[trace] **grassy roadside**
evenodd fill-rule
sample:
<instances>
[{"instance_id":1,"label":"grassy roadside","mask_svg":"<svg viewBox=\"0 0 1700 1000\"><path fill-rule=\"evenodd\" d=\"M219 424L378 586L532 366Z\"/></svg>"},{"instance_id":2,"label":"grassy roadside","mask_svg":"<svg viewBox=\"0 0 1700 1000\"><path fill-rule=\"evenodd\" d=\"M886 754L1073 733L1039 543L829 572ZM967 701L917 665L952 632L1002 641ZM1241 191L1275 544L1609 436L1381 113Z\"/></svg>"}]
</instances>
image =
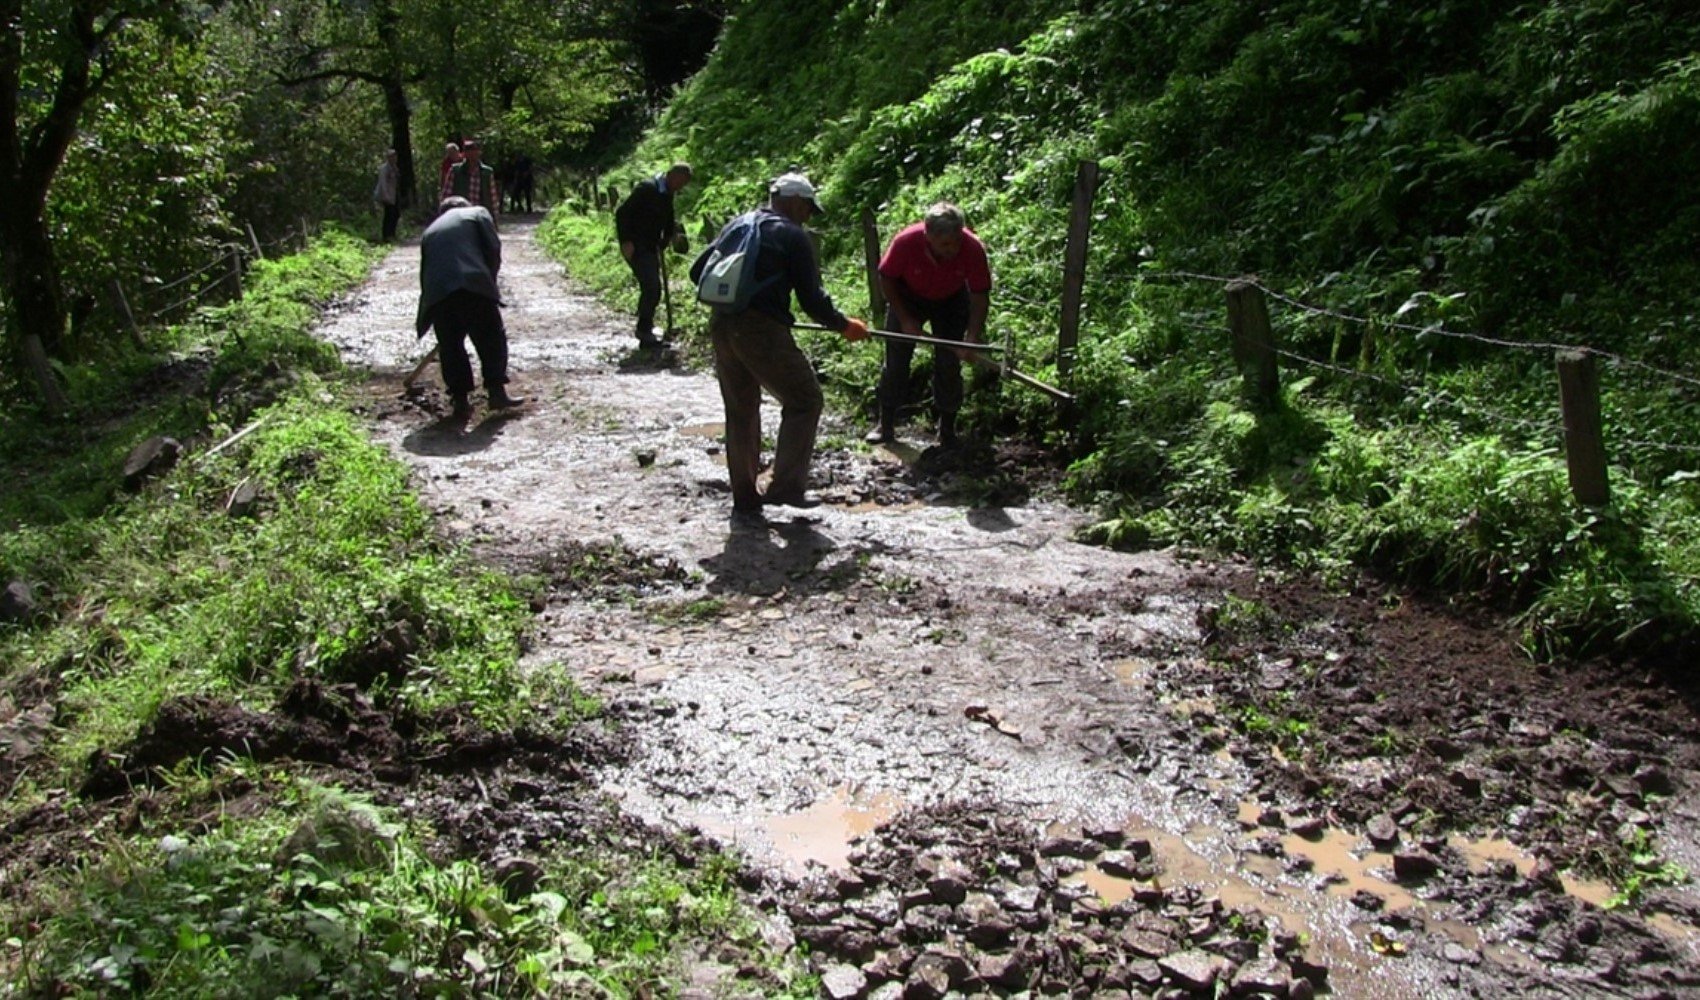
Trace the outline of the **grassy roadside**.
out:
<instances>
[{"instance_id":1,"label":"grassy roadside","mask_svg":"<svg viewBox=\"0 0 1700 1000\"><path fill-rule=\"evenodd\" d=\"M168 348L67 373L83 420L60 426L27 414L0 430L0 452L15 470L0 498L0 576L27 584L37 605L27 620L0 624L1 829L0 996L545 995L663 991L710 942L743 948L782 994L795 977L762 950L735 892L733 862L646 834L636 840L586 798L573 834L539 841L519 882L468 846L449 809L409 808L412 798L369 780L360 755L383 734L403 748L390 764L421 777L419 760L472 734L526 731L557 747L576 730L600 731L594 708L567 683L522 672L518 664L530 615L516 583L482 569L436 530L401 465L368 440L343 401L344 376L332 350L310 335L319 307L362 279L377 252L350 236L331 231L301 255L261 264L241 301L154 336ZM119 485L124 458L138 442L163 433L184 446L176 465L131 491ZM279 733L313 732L331 752L294 755ZM178 732L184 719L241 725L218 733ZM441 788L418 799L441 806L453 796Z\"/></svg>"}]
</instances>

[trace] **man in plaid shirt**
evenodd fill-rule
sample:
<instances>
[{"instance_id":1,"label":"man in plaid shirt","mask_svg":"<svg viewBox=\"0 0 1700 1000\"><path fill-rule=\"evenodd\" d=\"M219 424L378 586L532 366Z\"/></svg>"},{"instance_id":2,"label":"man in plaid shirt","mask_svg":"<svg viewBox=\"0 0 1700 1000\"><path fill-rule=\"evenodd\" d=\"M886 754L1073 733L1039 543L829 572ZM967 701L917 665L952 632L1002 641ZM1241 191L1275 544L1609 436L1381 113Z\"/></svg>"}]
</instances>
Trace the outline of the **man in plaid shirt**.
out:
<instances>
[{"instance_id":1,"label":"man in plaid shirt","mask_svg":"<svg viewBox=\"0 0 1700 1000\"><path fill-rule=\"evenodd\" d=\"M463 161L453 166L445 177L438 203L452 196L465 197L472 205L486 208L494 218L499 212L500 200L493 168L482 163L480 145L477 139L467 139L462 144Z\"/></svg>"}]
</instances>

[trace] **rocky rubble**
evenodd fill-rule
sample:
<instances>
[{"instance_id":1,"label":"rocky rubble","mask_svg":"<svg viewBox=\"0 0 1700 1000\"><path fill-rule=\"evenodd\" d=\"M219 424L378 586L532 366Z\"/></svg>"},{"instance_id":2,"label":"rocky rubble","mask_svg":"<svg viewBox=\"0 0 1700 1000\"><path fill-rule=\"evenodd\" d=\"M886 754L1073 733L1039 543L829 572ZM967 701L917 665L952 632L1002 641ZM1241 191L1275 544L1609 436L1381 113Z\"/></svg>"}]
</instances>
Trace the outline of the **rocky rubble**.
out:
<instances>
[{"instance_id":1,"label":"rocky rubble","mask_svg":"<svg viewBox=\"0 0 1700 1000\"><path fill-rule=\"evenodd\" d=\"M817 875L795 888L786 912L822 978L822 995L837 998L937 998L951 995L1010 996L1023 994L1108 998L1134 996L1307 998L1327 985L1327 968L1308 959L1297 935L1285 933L1257 912L1233 909L1191 887L1166 887L1150 844L1112 828L1041 834L991 812L954 804L906 814L880 830L851 855L849 868ZM1109 904L1081 878L1090 870L1125 882L1127 897Z\"/></svg>"}]
</instances>

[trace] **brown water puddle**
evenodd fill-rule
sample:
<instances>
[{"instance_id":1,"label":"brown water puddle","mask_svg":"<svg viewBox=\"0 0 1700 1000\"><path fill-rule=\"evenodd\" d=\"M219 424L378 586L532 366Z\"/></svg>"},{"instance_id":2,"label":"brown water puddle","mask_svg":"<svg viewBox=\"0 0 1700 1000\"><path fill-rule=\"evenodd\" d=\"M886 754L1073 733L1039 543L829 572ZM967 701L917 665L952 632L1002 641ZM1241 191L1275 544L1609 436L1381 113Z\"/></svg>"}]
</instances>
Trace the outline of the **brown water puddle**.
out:
<instances>
[{"instance_id":1,"label":"brown water puddle","mask_svg":"<svg viewBox=\"0 0 1700 1000\"><path fill-rule=\"evenodd\" d=\"M775 850L795 869L804 869L813 861L831 870L846 867L853 843L896 815L906 803L899 797L885 792L861 793L842 786L800 812L768 817L759 823Z\"/></svg>"}]
</instances>

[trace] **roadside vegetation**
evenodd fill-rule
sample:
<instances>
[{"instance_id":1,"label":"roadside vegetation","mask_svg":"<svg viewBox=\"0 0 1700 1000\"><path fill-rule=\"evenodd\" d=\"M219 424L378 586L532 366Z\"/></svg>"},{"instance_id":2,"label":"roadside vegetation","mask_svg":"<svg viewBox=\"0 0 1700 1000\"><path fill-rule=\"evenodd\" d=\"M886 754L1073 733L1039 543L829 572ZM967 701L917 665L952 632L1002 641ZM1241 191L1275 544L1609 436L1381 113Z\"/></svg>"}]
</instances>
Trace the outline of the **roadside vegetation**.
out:
<instances>
[{"instance_id":1,"label":"roadside vegetation","mask_svg":"<svg viewBox=\"0 0 1700 1000\"><path fill-rule=\"evenodd\" d=\"M710 64L683 89L615 175L624 184L682 158L698 169L681 201L694 250L709 228L762 199L765 179L795 166L824 188L823 258L836 299L852 313L867 308L859 212L875 210L883 240L939 198L960 202L994 256L994 337L1012 336L1018 365L1042 378L1058 378L1056 333L1070 197L1079 160L1099 163L1081 342L1067 385L1080 401L1063 422L1045 399L1014 386L971 394L972 422L982 432L1047 438L1072 458L1068 489L1104 512L1091 537L1116 546L1198 543L1338 576L1358 567L1484 599L1518 616L1531 651L1677 650L1692 642L1700 615L1700 343L1693 335L1700 199L1683 179L1699 171L1700 15L1675 0L1635 5L1566 0L1491 6L1435 2L1406 7L1302 0L1252 7L1234 2L822 3L744 7L730 20ZM1567 486L1553 346L1586 347L1599 364L1612 502L1581 508ZM1267 289L1283 384L1274 406L1247 399L1227 342L1223 284L1251 274ZM580 198L551 217L545 235L578 275L620 297L630 284L600 217ZM803 335L840 406L867 415L879 351ZM675 310L701 326L682 275L689 258L675 256Z\"/></svg>"},{"instance_id":2,"label":"roadside vegetation","mask_svg":"<svg viewBox=\"0 0 1700 1000\"><path fill-rule=\"evenodd\" d=\"M590 826L551 845L519 890L478 855L440 847L458 831L435 827L436 816L376 800L357 771L327 769L263 739L317 700L339 720L366 708L408 734L411 747L451 746L468 731L528 728L550 735L600 727L596 707L555 674L527 675L518 667L530 614L517 582L480 568L452 541L439 536L400 464L367 439L346 404L336 353L309 332L323 305L363 278L377 254L364 240L330 228L305 251L259 265L242 300L204 309L186 324L149 331L151 350L75 371L70 396L86 418L73 426L41 417L9 420L0 436L12 483L0 496L0 574L31 583L35 617L0 627L0 693L14 737L1 776L7 789L0 825L23 851L27 832L70 825L45 871L24 853L8 853L0 896L0 995L546 995L581 990L631 996L681 975L679 961L706 940L757 943L737 899L732 861ZM156 433L183 445L176 465L127 489L121 473L130 447ZM255 721L250 745L204 732L205 745L159 729L218 717ZM17 726L21 709L52 706L41 727Z\"/></svg>"}]
</instances>

